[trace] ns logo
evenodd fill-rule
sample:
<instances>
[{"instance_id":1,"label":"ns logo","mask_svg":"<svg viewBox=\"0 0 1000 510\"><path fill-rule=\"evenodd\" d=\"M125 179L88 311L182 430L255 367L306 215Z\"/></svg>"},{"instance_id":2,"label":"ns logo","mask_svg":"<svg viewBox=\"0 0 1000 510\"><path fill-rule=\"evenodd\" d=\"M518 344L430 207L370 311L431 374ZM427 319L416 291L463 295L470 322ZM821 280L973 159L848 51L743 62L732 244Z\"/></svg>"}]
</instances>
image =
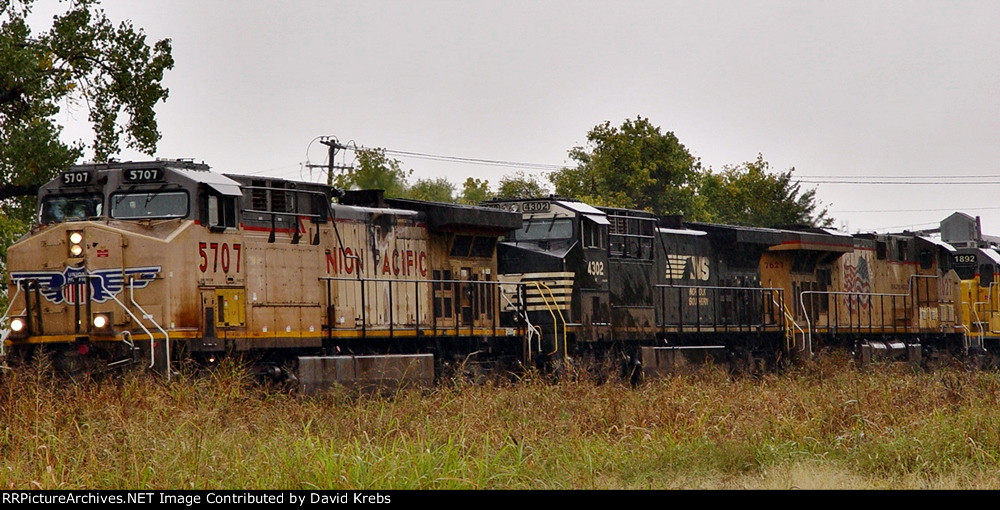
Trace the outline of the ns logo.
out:
<instances>
[{"instance_id":1,"label":"ns logo","mask_svg":"<svg viewBox=\"0 0 1000 510\"><path fill-rule=\"evenodd\" d=\"M710 277L710 261L709 257L692 255L677 255L671 254L667 255L665 276L667 279L682 280L694 280L707 281Z\"/></svg>"}]
</instances>

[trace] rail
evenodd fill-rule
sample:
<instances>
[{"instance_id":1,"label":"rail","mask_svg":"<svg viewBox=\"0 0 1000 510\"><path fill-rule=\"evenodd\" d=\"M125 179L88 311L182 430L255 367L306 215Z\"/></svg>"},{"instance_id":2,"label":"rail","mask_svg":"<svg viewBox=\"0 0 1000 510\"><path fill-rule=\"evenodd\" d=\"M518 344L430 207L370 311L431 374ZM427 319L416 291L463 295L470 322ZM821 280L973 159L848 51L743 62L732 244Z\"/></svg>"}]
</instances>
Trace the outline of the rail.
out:
<instances>
[{"instance_id":1,"label":"rail","mask_svg":"<svg viewBox=\"0 0 1000 510\"><path fill-rule=\"evenodd\" d=\"M319 277L326 290L327 321L323 327L327 332L327 339L331 340L336 327L335 311L338 307L353 308L348 305L334 304L334 287L336 283L352 284L346 302L357 304L352 317L363 339L372 335L370 328L375 327L378 335L393 338L401 331L412 331L417 336L423 336L426 330L433 336L477 336L477 331L488 330L491 336L497 336L502 328L498 321L501 286L520 284L488 280L372 278L359 276L353 277ZM433 304L429 314L420 306L429 299ZM345 288L335 295L343 300ZM371 310L385 310L385 316ZM384 308L379 305L380 301L386 302ZM379 296L372 299L369 295Z\"/></svg>"},{"instance_id":2,"label":"rail","mask_svg":"<svg viewBox=\"0 0 1000 510\"><path fill-rule=\"evenodd\" d=\"M932 279L939 279L938 275L926 275L912 274L908 280L908 293L866 293L860 292L804 290L799 293L799 303L802 314L806 322L806 344L804 349L809 357L813 356L812 343L813 328L811 315L816 306L810 300L810 308L805 307L805 295L825 295L828 299L832 296L857 296L860 304L861 298L867 298L870 304L872 297L880 297L880 327L885 328L885 307L883 298L888 297L892 298L892 314L896 311L895 298L904 298L903 309L913 311L907 306L906 299L914 294L914 281L921 278ZM873 333L872 310L873 306L869 305L867 330ZM911 305L919 307L919 285ZM857 330L861 330L865 327L861 322L861 310L859 305ZM853 314L849 310L849 330L854 329ZM893 332L897 332L899 328L894 317L892 324ZM908 321L903 324L903 332L909 331L910 325ZM841 326L838 315L834 320L836 321L835 328L839 330ZM830 327L830 316L827 312L827 326ZM833 306L836 315L839 307Z\"/></svg>"},{"instance_id":3,"label":"rail","mask_svg":"<svg viewBox=\"0 0 1000 510\"><path fill-rule=\"evenodd\" d=\"M658 284L654 287L659 290L661 306L656 309L656 322L661 334L665 334L668 327L676 327L678 332L699 332L722 328L728 331L734 328L740 331L757 331L767 328L787 328L787 325L779 320L777 312L784 307L784 289L769 287ZM676 309L673 309L667 295L669 289L677 289ZM668 316L676 313L676 321L670 321Z\"/></svg>"},{"instance_id":4,"label":"rail","mask_svg":"<svg viewBox=\"0 0 1000 510\"><path fill-rule=\"evenodd\" d=\"M521 304L519 305L512 302L508 296L508 292L503 291L501 286L500 296L509 304L511 309L518 310L518 315L524 320L526 325L525 340L525 358L528 360L532 359L532 354L531 343L534 336L538 334L538 351L541 352L541 332L540 328L536 328L531 322L529 316L526 311L526 306L523 301L523 297L520 292L515 291Z\"/></svg>"},{"instance_id":5,"label":"rail","mask_svg":"<svg viewBox=\"0 0 1000 510\"><path fill-rule=\"evenodd\" d=\"M155 339L153 335L142 323L128 307L123 304L114 294L110 294L110 296L130 317L143 331L150 339L150 356L151 360L150 365L150 369L155 365ZM87 278L100 278L96 275L91 275L88 271ZM126 337L123 333L122 338L123 343ZM128 337L131 338L131 334L129 333Z\"/></svg>"}]
</instances>

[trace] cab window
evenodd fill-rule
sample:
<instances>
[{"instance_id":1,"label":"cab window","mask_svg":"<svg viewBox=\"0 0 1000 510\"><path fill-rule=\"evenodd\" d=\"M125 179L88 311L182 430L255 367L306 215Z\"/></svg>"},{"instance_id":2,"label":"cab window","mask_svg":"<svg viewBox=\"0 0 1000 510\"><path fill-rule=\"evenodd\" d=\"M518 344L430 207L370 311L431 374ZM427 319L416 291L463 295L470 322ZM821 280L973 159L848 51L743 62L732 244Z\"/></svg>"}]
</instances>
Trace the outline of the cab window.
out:
<instances>
[{"instance_id":1,"label":"cab window","mask_svg":"<svg viewBox=\"0 0 1000 510\"><path fill-rule=\"evenodd\" d=\"M69 195L45 197L42 201L39 221L43 224L55 223L73 219L83 219L101 216L103 211L103 197L99 194L82 194L80 195Z\"/></svg>"},{"instance_id":2,"label":"cab window","mask_svg":"<svg viewBox=\"0 0 1000 510\"><path fill-rule=\"evenodd\" d=\"M188 193L181 191L171 192L135 192L112 195L110 214L112 218L123 219L130 219L177 218L186 217L188 213Z\"/></svg>"}]
</instances>

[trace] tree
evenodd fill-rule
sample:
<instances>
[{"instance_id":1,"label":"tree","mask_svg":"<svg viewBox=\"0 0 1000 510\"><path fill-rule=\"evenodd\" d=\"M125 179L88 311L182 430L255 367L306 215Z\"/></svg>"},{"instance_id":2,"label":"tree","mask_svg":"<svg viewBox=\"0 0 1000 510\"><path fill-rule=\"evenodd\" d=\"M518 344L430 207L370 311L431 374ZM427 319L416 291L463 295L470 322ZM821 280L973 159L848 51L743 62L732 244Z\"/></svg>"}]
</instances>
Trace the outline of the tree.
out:
<instances>
[{"instance_id":1,"label":"tree","mask_svg":"<svg viewBox=\"0 0 1000 510\"><path fill-rule=\"evenodd\" d=\"M545 196L549 195L549 190L544 187L536 177L527 175L522 171L518 171L511 175L507 175L501 178L499 182L499 188L496 194L496 198L531 198Z\"/></svg>"},{"instance_id":2,"label":"tree","mask_svg":"<svg viewBox=\"0 0 1000 510\"><path fill-rule=\"evenodd\" d=\"M489 181L476 178L469 177L463 184L462 194L459 198L459 202L464 204L477 205L494 197L493 193L489 190Z\"/></svg>"},{"instance_id":3,"label":"tree","mask_svg":"<svg viewBox=\"0 0 1000 510\"><path fill-rule=\"evenodd\" d=\"M383 189L385 198L399 198L404 197L409 186L407 180L413 170L405 171L401 169L401 161L387 157L384 149L362 149L357 152L358 165L335 177L333 185L345 189Z\"/></svg>"},{"instance_id":4,"label":"tree","mask_svg":"<svg viewBox=\"0 0 1000 510\"><path fill-rule=\"evenodd\" d=\"M699 161L689 153L672 132L662 133L659 127L653 126L646 118L638 117L634 120L625 120L620 127L612 127L609 121L597 126L587 134L588 144L584 147L578 146L569 151L570 158L576 161L576 166L553 173L550 178L558 195L579 199L594 204L648 210L657 214L683 213L690 217L699 215L697 196L698 181L701 175Z\"/></svg>"},{"instance_id":5,"label":"tree","mask_svg":"<svg viewBox=\"0 0 1000 510\"><path fill-rule=\"evenodd\" d=\"M412 199L437 202L454 202L455 185L444 178L437 178L435 179L420 179L407 190L406 196Z\"/></svg>"},{"instance_id":6,"label":"tree","mask_svg":"<svg viewBox=\"0 0 1000 510\"><path fill-rule=\"evenodd\" d=\"M718 174L707 172L699 193L707 205L708 220L715 222L741 225L771 227L789 225L830 226L833 222L826 208L820 209L815 196L815 189L802 192L801 185L792 179L794 167L784 172L772 173L768 162L759 153L755 161L726 167Z\"/></svg>"},{"instance_id":7,"label":"tree","mask_svg":"<svg viewBox=\"0 0 1000 510\"><path fill-rule=\"evenodd\" d=\"M153 106L167 98L168 90L161 85L164 72L173 67L170 39L163 39L149 46L141 29L137 30L128 21L115 26L98 7L98 0L77 0L70 2L66 11L55 16L48 31L34 34L26 21L36 0L0 0L0 260L5 260L6 248L32 224L35 205L34 190L83 156L85 145L79 141L67 143L60 139L62 128L53 119L64 103L71 106L84 104L88 110L88 118L95 133L92 148L96 160L103 161L117 152L124 139L125 146L152 155L160 138Z\"/></svg>"},{"instance_id":8,"label":"tree","mask_svg":"<svg viewBox=\"0 0 1000 510\"><path fill-rule=\"evenodd\" d=\"M95 160L103 161L118 151L123 140L126 147L148 154L153 154L160 137L153 106L167 98L168 90L161 85L164 72L173 67L170 39L159 40L150 47L142 30L137 30L127 21L115 26L98 7L98 0L78 0L71 2L66 12L56 15L49 31L36 34L32 32L26 20L35 0L0 0L0 185L40 185L82 156L84 145L79 142L67 144L59 139L62 128L52 120L63 104L85 104L95 136L92 144Z\"/></svg>"}]
</instances>

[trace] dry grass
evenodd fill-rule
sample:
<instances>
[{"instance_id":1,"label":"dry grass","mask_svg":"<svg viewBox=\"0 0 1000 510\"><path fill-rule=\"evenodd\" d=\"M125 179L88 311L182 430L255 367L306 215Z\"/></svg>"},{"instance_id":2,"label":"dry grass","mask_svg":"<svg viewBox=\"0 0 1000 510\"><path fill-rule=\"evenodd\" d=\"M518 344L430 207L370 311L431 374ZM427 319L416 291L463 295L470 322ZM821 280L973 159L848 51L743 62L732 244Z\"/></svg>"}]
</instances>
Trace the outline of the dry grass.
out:
<instances>
[{"instance_id":1,"label":"dry grass","mask_svg":"<svg viewBox=\"0 0 1000 510\"><path fill-rule=\"evenodd\" d=\"M209 375L183 376L169 384L152 376L134 373L110 380L67 383L34 368L4 374L0 387L0 488L78 489L197 488L367 489L606 488L1000 488L1000 413L1000 374L952 367L928 373L900 364L857 371L847 359L828 358L780 375L734 376L715 368L649 382L635 389L618 382L596 384L584 376L555 384L530 376L517 384L449 384L429 392L403 391L389 398L350 395L339 390L311 399L254 385L239 368L229 364Z\"/></svg>"}]
</instances>

